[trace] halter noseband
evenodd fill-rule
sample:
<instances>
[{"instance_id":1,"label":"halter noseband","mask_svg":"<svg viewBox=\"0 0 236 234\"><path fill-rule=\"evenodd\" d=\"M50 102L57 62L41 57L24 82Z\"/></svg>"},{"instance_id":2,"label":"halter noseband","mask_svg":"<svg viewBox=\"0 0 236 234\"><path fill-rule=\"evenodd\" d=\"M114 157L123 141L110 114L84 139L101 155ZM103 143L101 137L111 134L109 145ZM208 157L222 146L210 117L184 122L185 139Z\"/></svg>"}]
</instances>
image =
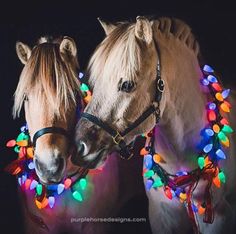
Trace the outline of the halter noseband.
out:
<instances>
[{"instance_id":1,"label":"halter noseband","mask_svg":"<svg viewBox=\"0 0 236 234\"><path fill-rule=\"evenodd\" d=\"M119 152L122 158L125 159L130 159L133 155L133 150L132 148L133 142L132 142L128 145L125 143L124 138L126 135L137 127L143 122L151 115L154 113L156 117L156 123L158 123L160 119L160 111L159 106L162 96L162 94L164 90L164 82L161 78L160 59L159 55L159 60L157 65L156 86L156 92L154 101L147 110L144 111L143 114L130 125L124 131L120 132L116 130L110 126L105 122L104 122L99 118L94 115L85 112L81 114L81 118L87 119L89 121L98 126L108 133L112 138L114 143L119 146L120 150ZM159 50L155 42L156 51L157 49L157 54L160 55Z\"/></svg>"},{"instance_id":2,"label":"halter noseband","mask_svg":"<svg viewBox=\"0 0 236 234\"><path fill-rule=\"evenodd\" d=\"M65 136L67 138L69 138L69 134L68 134L67 130L63 129L65 128L55 127L45 127L47 128L43 128L39 130L34 134L33 139L33 147L36 147L36 142L38 138L46 134L52 133L53 134L59 134Z\"/></svg>"}]
</instances>

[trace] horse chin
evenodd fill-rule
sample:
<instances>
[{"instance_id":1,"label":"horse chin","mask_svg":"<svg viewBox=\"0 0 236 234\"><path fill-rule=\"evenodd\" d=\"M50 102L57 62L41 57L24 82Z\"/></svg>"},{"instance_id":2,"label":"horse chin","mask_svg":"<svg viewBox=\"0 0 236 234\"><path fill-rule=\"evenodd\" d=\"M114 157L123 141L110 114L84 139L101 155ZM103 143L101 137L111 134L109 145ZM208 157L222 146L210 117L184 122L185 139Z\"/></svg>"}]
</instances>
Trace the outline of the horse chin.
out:
<instances>
[{"instance_id":1,"label":"horse chin","mask_svg":"<svg viewBox=\"0 0 236 234\"><path fill-rule=\"evenodd\" d=\"M105 162L107 158L107 155L108 151L104 148L98 151L98 152L87 156L79 159L78 162L78 166L89 169L95 169L102 166Z\"/></svg>"}]
</instances>

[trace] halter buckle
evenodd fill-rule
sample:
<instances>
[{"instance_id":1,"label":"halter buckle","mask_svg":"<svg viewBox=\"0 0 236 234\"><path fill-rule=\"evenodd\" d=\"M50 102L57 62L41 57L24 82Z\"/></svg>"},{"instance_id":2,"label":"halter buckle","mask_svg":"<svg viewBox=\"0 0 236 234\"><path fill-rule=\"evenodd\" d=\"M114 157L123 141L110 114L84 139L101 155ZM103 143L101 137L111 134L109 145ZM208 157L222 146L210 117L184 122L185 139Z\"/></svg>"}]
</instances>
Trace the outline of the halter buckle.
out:
<instances>
[{"instance_id":1,"label":"halter buckle","mask_svg":"<svg viewBox=\"0 0 236 234\"><path fill-rule=\"evenodd\" d=\"M118 131L116 131L116 135L114 136L112 136L113 141L115 144L119 145L122 140L124 139Z\"/></svg>"}]
</instances>

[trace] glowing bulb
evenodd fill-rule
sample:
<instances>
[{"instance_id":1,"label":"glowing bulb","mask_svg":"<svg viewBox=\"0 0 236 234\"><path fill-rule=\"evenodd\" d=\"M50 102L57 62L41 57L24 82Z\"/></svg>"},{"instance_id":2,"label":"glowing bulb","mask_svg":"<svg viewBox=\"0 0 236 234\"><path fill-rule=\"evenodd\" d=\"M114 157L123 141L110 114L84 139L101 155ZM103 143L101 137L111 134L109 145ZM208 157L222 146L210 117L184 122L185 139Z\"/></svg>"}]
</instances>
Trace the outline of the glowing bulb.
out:
<instances>
[{"instance_id":1,"label":"glowing bulb","mask_svg":"<svg viewBox=\"0 0 236 234\"><path fill-rule=\"evenodd\" d=\"M228 125L229 123L227 119L226 118L222 118L220 122L222 125ZM223 130L223 129L222 128L222 130Z\"/></svg>"},{"instance_id":2,"label":"glowing bulb","mask_svg":"<svg viewBox=\"0 0 236 234\"><path fill-rule=\"evenodd\" d=\"M7 142L6 146L9 147L14 147L16 145L16 141L15 140L11 140Z\"/></svg>"},{"instance_id":3,"label":"glowing bulb","mask_svg":"<svg viewBox=\"0 0 236 234\"><path fill-rule=\"evenodd\" d=\"M153 184L153 180L149 179L148 179L145 184L146 190L148 190L148 192L151 188Z\"/></svg>"},{"instance_id":4,"label":"glowing bulb","mask_svg":"<svg viewBox=\"0 0 236 234\"><path fill-rule=\"evenodd\" d=\"M208 75L207 80L212 83L217 83L218 81L216 77L212 75Z\"/></svg>"},{"instance_id":5,"label":"glowing bulb","mask_svg":"<svg viewBox=\"0 0 236 234\"><path fill-rule=\"evenodd\" d=\"M209 85L209 81L207 79L203 79L202 78L201 83L205 86Z\"/></svg>"},{"instance_id":6,"label":"glowing bulb","mask_svg":"<svg viewBox=\"0 0 236 234\"><path fill-rule=\"evenodd\" d=\"M23 147L28 146L28 140L21 140L23 141L18 141L16 144L19 146Z\"/></svg>"},{"instance_id":7,"label":"glowing bulb","mask_svg":"<svg viewBox=\"0 0 236 234\"><path fill-rule=\"evenodd\" d=\"M218 176L219 180L223 183L227 182L226 181L225 175L223 171L222 171L220 172L219 172Z\"/></svg>"},{"instance_id":8,"label":"glowing bulb","mask_svg":"<svg viewBox=\"0 0 236 234\"><path fill-rule=\"evenodd\" d=\"M217 83L212 83L211 85L215 91L219 92L222 91L222 87Z\"/></svg>"},{"instance_id":9,"label":"glowing bulb","mask_svg":"<svg viewBox=\"0 0 236 234\"><path fill-rule=\"evenodd\" d=\"M50 196L49 198L48 196L48 203L50 208L54 208L53 207L55 203L55 199L54 196Z\"/></svg>"},{"instance_id":10,"label":"glowing bulb","mask_svg":"<svg viewBox=\"0 0 236 234\"><path fill-rule=\"evenodd\" d=\"M148 154L146 156L145 154L144 160L144 164L145 166L148 170L152 168L153 164L152 155Z\"/></svg>"},{"instance_id":11,"label":"glowing bulb","mask_svg":"<svg viewBox=\"0 0 236 234\"><path fill-rule=\"evenodd\" d=\"M79 184L82 190L84 190L86 188L87 184L87 180L85 178L81 178L79 182Z\"/></svg>"},{"instance_id":12,"label":"glowing bulb","mask_svg":"<svg viewBox=\"0 0 236 234\"><path fill-rule=\"evenodd\" d=\"M182 193L182 191L179 195L180 199L185 200L187 199L187 194L186 193Z\"/></svg>"},{"instance_id":13,"label":"glowing bulb","mask_svg":"<svg viewBox=\"0 0 236 234\"><path fill-rule=\"evenodd\" d=\"M31 183L31 179L26 179L25 184L25 188L27 191L30 187Z\"/></svg>"},{"instance_id":14,"label":"glowing bulb","mask_svg":"<svg viewBox=\"0 0 236 234\"><path fill-rule=\"evenodd\" d=\"M162 187L163 185L162 181L161 180L159 176L154 182L152 186L154 187L152 188Z\"/></svg>"},{"instance_id":15,"label":"glowing bulb","mask_svg":"<svg viewBox=\"0 0 236 234\"><path fill-rule=\"evenodd\" d=\"M62 193L63 192L65 187L64 184L58 184L57 191L58 195Z\"/></svg>"},{"instance_id":16,"label":"glowing bulb","mask_svg":"<svg viewBox=\"0 0 236 234\"><path fill-rule=\"evenodd\" d=\"M34 154L33 147L27 147L26 151L27 155L29 158L33 158Z\"/></svg>"},{"instance_id":17,"label":"glowing bulb","mask_svg":"<svg viewBox=\"0 0 236 234\"><path fill-rule=\"evenodd\" d=\"M222 129L223 132L228 133L232 133L233 131L233 129L228 125L224 125Z\"/></svg>"},{"instance_id":18,"label":"glowing bulb","mask_svg":"<svg viewBox=\"0 0 236 234\"><path fill-rule=\"evenodd\" d=\"M213 126L213 130L215 133L219 133L220 129L219 125L218 124L214 124Z\"/></svg>"},{"instance_id":19,"label":"glowing bulb","mask_svg":"<svg viewBox=\"0 0 236 234\"><path fill-rule=\"evenodd\" d=\"M146 149L145 147L140 150L140 155L144 156L145 155L149 153Z\"/></svg>"},{"instance_id":20,"label":"glowing bulb","mask_svg":"<svg viewBox=\"0 0 236 234\"><path fill-rule=\"evenodd\" d=\"M198 214L201 215L205 213L205 208L201 205L199 203L198 208Z\"/></svg>"},{"instance_id":21,"label":"glowing bulb","mask_svg":"<svg viewBox=\"0 0 236 234\"><path fill-rule=\"evenodd\" d=\"M203 150L205 153L209 153L212 149L213 148L213 144L207 144L203 149Z\"/></svg>"},{"instance_id":22,"label":"glowing bulb","mask_svg":"<svg viewBox=\"0 0 236 234\"><path fill-rule=\"evenodd\" d=\"M222 92L222 97L225 99L229 96L230 90L231 89L227 89Z\"/></svg>"},{"instance_id":23,"label":"glowing bulb","mask_svg":"<svg viewBox=\"0 0 236 234\"><path fill-rule=\"evenodd\" d=\"M218 176L217 176L213 178L213 182L216 187L220 188L221 184L221 183Z\"/></svg>"},{"instance_id":24,"label":"glowing bulb","mask_svg":"<svg viewBox=\"0 0 236 234\"><path fill-rule=\"evenodd\" d=\"M204 157L199 157L198 160L198 164L201 170L204 166L205 162Z\"/></svg>"},{"instance_id":25,"label":"glowing bulb","mask_svg":"<svg viewBox=\"0 0 236 234\"><path fill-rule=\"evenodd\" d=\"M172 195L171 190L169 187L165 187L165 190L164 190L166 197L170 199L171 200L172 199Z\"/></svg>"},{"instance_id":26,"label":"glowing bulb","mask_svg":"<svg viewBox=\"0 0 236 234\"><path fill-rule=\"evenodd\" d=\"M209 137L213 136L214 134L213 130L209 128L205 129L205 134Z\"/></svg>"},{"instance_id":27,"label":"glowing bulb","mask_svg":"<svg viewBox=\"0 0 236 234\"><path fill-rule=\"evenodd\" d=\"M230 107L229 109L228 105L223 102L220 106L221 110L227 113L231 112L230 111Z\"/></svg>"},{"instance_id":28,"label":"glowing bulb","mask_svg":"<svg viewBox=\"0 0 236 234\"><path fill-rule=\"evenodd\" d=\"M83 199L81 195L78 191L74 191L72 194L73 198L78 201L83 201Z\"/></svg>"},{"instance_id":29,"label":"glowing bulb","mask_svg":"<svg viewBox=\"0 0 236 234\"><path fill-rule=\"evenodd\" d=\"M217 92L215 95L216 99L219 101L223 101L224 100L221 93Z\"/></svg>"},{"instance_id":30,"label":"glowing bulb","mask_svg":"<svg viewBox=\"0 0 236 234\"><path fill-rule=\"evenodd\" d=\"M208 104L208 108L211 110L215 110L216 108L216 104L213 102Z\"/></svg>"},{"instance_id":31,"label":"glowing bulb","mask_svg":"<svg viewBox=\"0 0 236 234\"><path fill-rule=\"evenodd\" d=\"M203 70L204 71L209 73L213 73L214 71L212 67L208 65L204 65Z\"/></svg>"},{"instance_id":32,"label":"glowing bulb","mask_svg":"<svg viewBox=\"0 0 236 234\"><path fill-rule=\"evenodd\" d=\"M153 157L153 161L158 164L159 163L160 163L162 159L160 155L158 154L154 154Z\"/></svg>"},{"instance_id":33,"label":"glowing bulb","mask_svg":"<svg viewBox=\"0 0 236 234\"><path fill-rule=\"evenodd\" d=\"M39 197L42 193L42 189L43 190L42 184L37 184L36 187L36 192Z\"/></svg>"},{"instance_id":34,"label":"glowing bulb","mask_svg":"<svg viewBox=\"0 0 236 234\"><path fill-rule=\"evenodd\" d=\"M217 135L221 142L222 141L226 141L227 139L226 135L221 131L217 134L219 135Z\"/></svg>"},{"instance_id":35,"label":"glowing bulb","mask_svg":"<svg viewBox=\"0 0 236 234\"><path fill-rule=\"evenodd\" d=\"M217 157L220 159L226 159L226 155L224 153L221 149L218 149L216 152Z\"/></svg>"},{"instance_id":36,"label":"glowing bulb","mask_svg":"<svg viewBox=\"0 0 236 234\"><path fill-rule=\"evenodd\" d=\"M147 178L152 177L154 175L154 171L152 170L148 170L148 171L144 173L144 177Z\"/></svg>"},{"instance_id":37,"label":"glowing bulb","mask_svg":"<svg viewBox=\"0 0 236 234\"><path fill-rule=\"evenodd\" d=\"M211 121L215 121L216 119L216 115L214 110L210 110L207 112L208 116L208 120Z\"/></svg>"},{"instance_id":38,"label":"glowing bulb","mask_svg":"<svg viewBox=\"0 0 236 234\"><path fill-rule=\"evenodd\" d=\"M83 83L82 83L80 87L81 91L88 91L89 89L87 85Z\"/></svg>"},{"instance_id":39,"label":"glowing bulb","mask_svg":"<svg viewBox=\"0 0 236 234\"><path fill-rule=\"evenodd\" d=\"M21 187L22 184L21 179L21 177L18 177L18 183Z\"/></svg>"},{"instance_id":40,"label":"glowing bulb","mask_svg":"<svg viewBox=\"0 0 236 234\"><path fill-rule=\"evenodd\" d=\"M34 162L33 161L28 164L28 168L32 170L35 168Z\"/></svg>"},{"instance_id":41,"label":"glowing bulb","mask_svg":"<svg viewBox=\"0 0 236 234\"><path fill-rule=\"evenodd\" d=\"M197 213L198 211L198 207L194 204L192 204L192 209L194 213Z\"/></svg>"},{"instance_id":42,"label":"glowing bulb","mask_svg":"<svg viewBox=\"0 0 236 234\"><path fill-rule=\"evenodd\" d=\"M30 185L30 190L31 190L35 189L38 184L39 183L35 180L32 180L32 181Z\"/></svg>"},{"instance_id":43,"label":"glowing bulb","mask_svg":"<svg viewBox=\"0 0 236 234\"><path fill-rule=\"evenodd\" d=\"M222 141L221 140L222 145L226 146L224 147L229 147L230 143L228 138L226 136L226 140Z\"/></svg>"},{"instance_id":44,"label":"glowing bulb","mask_svg":"<svg viewBox=\"0 0 236 234\"><path fill-rule=\"evenodd\" d=\"M64 188L67 189L71 186L72 180L69 178L67 178L64 182Z\"/></svg>"},{"instance_id":45,"label":"glowing bulb","mask_svg":"<svg viewBox=\"0 0 236 234\"><path fill-rule=\"evenodd\" d=\"M79 72L79 75L78 75L80 79L82 79L84 75L82 72Z\"/></svg>"},{"instance_id":46,"label":"glowing bulb","mask_svg":"<svg viewBox=\"0 0 236 234\"><path fill-rule=\"evenodd\" d=\"M19 141L27 140L28 142L29 138L29 135L24 133L25 132L21 132L18 136L16 140L16 142L21 142Z\"/></svg>"},{"instance_id":47,"label":"glowing bulb","mask_svg":"<svg viewBox=\"0 0 236 234\"><path fill-rule=\"evenodd\" d=\"M14 148L14 150L17 154L18 153L20 152L20 148L17 144Z\"/></svg>"}]
</instances>

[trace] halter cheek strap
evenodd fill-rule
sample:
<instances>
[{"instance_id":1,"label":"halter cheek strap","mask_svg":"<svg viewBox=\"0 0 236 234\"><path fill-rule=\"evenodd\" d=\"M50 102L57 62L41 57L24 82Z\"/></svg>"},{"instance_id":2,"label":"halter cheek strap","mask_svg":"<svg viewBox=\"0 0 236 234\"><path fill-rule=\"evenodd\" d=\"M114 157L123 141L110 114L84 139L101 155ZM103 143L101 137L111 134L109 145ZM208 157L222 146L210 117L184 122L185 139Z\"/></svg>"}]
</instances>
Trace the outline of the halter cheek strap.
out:
<instances>
[{"instance_id":1,"label":"halter cheek strap","mask_svg":"<svg viewBox=\"0 0 236 234\"><path fill-rule=\"evenodd\" d=\"M47 128L43 128L39 130L34 134L33 139L33 146L36 147L36 142L38 138L46 134L52 133L53 134L59 134L65 136L67 138L69 138L69 134L68 133L64 128L56 127L45 127Z\"/></svg>"}]
</instances>

